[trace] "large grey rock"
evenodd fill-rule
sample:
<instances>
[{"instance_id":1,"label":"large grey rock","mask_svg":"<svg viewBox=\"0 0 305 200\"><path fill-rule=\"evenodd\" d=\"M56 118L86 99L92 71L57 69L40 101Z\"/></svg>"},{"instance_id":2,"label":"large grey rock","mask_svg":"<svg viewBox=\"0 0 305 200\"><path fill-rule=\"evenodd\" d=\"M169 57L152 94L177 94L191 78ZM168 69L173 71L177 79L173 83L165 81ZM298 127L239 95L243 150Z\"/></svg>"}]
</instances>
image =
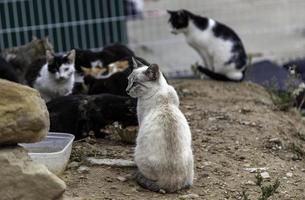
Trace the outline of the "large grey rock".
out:
<instances>
[{"instance_id":1,"label":"large grey rock","mask_svg":"<svg viewBox=\"0 0 305 200\"><path fill-rule=\"evenodd\" d=\"M44 100L40 96L39 92L29 87L23 85L0 79L0 89L1 93L0 98L0 145L7 144L26 143L30 143L39 141L45 137L48 132L50 123L49 120L49 115Z\"/></svg>"},{"instance_id":2,"label":"large grey rock","mask_svg":"<svg viewBox=\"0 0 305 200\"><path fill-rule=\"evenodd\" d=\"M16 146L6 147L0 149L0 199L5 200L17 199L28 200L47 200L60 199L65 190L66 186L64 182L56 176L50 172L48 170L44 165L37 164L32 162L27 153L22 147Z\"/></svg>"}]
</instances>

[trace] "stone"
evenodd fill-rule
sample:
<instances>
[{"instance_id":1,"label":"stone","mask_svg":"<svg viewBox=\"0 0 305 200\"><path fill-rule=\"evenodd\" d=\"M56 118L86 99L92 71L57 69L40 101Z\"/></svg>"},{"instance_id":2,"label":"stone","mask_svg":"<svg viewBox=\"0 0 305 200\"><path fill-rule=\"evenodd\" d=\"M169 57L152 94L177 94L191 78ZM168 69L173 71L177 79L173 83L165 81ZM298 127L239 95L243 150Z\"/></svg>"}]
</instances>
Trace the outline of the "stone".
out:
<instances>
[{"instance_id":1,"label":"stone","mask_svg":"<svg viewBox=\"0 0 305 200\"><path fill-rule=\"evenodd\" d=\"M50 125L49 118L49 114L46 105L44 101L40 96L39 92L29 87L23 85L0 79L0 89L1 93L0 100L1 104L0 105L0 145L8 145L20 143L32 143L37 142L43 139L47 134L49 130Z\"/></svg>"},{"instance_id":2,"label":"stone","mask_svg":"<svg viewBox=\"0 0 305 200\"><path fill-rule=\"evenodd\" d=\"M287 174L286 172L286 176L290 178L294 175L293 174L292 172L288 172Z\"/></svg>"},{"instance_id":3,"label":"stone","mask_svg":"<svg viewBox=\"0 0 305 200\"><path fill-rule=\"evenodd\" d=\"M127 180L127 178L126 177L118 176L117 179L122 182L128 181Z\"/></svg>"},{"instance_id":4,"label":"stone","mask_svg":"<svg viewBox=\"0 0 305 200\"><path fill-rule=\"evenodd\" d=\"M263 172L264 171L268 170L268 168L266 167L262 167L260 168L244 168L244 170L251 173L255 173L259 171Z\"/></svg>"},{"instance_id":5,"label":"stone","mask_svg":"<svg viewBox=\"0 0 305 200\"><path fill-rule=\"evenodd\" d=\"M104 165L108 166L123 167L136 167L136 165L134 161L119 159L98 159L90 157L86 160L92 165Z\"/></svg>"},{"instance_id":6,"label":"stone","mask_svg":"<svg viewBox=\"0 0 305 200\"><path fill-rule=\"evenodd\" d=\"M90 169L89 167L85 166L81 166L77 169L78 173L89 173Z\"/></svg>"},{"instance_id":7,"label":"stone","mask_svg":"<svg viewBox=\"0 0 305 200\"><path fill-rule=\"evenodd\" d=\"M264 179L269 179L270 177L269 173L267 172L264 172L260 173L261 177Z\"/></svg>"},{"instance_id":8,"label":"stone","mask_svg":"<svg viewBox=\"0 0 305 200\"><path fill-rule=\"evenodd\" d=\"M43 165L35 163L31 160L24 148L17 146L10 146L8 147L4 147L0 149L0 178L0 195L1 199L9 199L38 200L50 200L57 199L61 198L66 188L66 183L52 173Z\"/></svg>"},{"instance_id":9,"label":"stone","mask_svg":"<svg viewBox=\"0 0 305 200\"><path fill-rule=\"evenodd\" d=\"M249 180L244 184L247 185L256 185L256 183L254 181L250 180Z\"/></svg>"},{"instance_id":10,"label":"stone","mask_svg":"<svg viewBox=\"0 0 305 200\"><path fill-rule=\"evenodd\" d=\"M178 198L180 199L194 199L199 198L199 195L194 193L190 193L190 194L183 195Z\"/></svg>"},{"instance_id":11,"label":"stone","mask_svg":"<svg viewBox=\"0 0 305 200\"><path fill-rule=\"evenodd\" d=\"M72 162L68 164L67 168L70 169L75 169L79 167L80 166L80 162L72 161Z\"/></svg>"}]
</instances>

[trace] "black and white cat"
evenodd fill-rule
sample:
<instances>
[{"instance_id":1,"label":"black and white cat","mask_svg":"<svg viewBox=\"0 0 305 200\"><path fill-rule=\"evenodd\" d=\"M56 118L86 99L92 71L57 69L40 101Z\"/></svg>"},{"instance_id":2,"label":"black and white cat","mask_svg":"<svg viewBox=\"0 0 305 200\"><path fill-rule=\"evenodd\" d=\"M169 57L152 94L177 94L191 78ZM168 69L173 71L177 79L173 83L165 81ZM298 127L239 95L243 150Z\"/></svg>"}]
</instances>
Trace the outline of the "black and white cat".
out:
<instances>
[{"instance_id":1,"label":"black and white cat","mask_svg":"<svg viewBox=\"0 0 305 200\"><path fill-rule=\"evenodd\" d=\"M42 65L37 64L36 66L32 66L28 72L26 76L27 81L29 85L33 87L39 91L43 99L47 102L51 100L60 96L65 96L71 94L74 85L75 59L75 50L72 50L65 55L54 55L51 51L46 51L46 60Z\"/></svg>"},{"instance_id":2,"label":"black and white cat","mask_svg":"<svg viewBox=\"0 0 305 200\"><path fill-rule=\"evenodd\" d=\"M225 25L212 19L196 15L186 10L180 10L176 11L167 11L170 15L169 23L171 24L173 34L183 33L185 35L187 43L199 53L204 63L204 67L198 65L195 69L213 79L228 81L239 81L243 80L247 62L247 58L245 50L241 40L238 36L232 29Z\"/></svg>"}]
</instances>

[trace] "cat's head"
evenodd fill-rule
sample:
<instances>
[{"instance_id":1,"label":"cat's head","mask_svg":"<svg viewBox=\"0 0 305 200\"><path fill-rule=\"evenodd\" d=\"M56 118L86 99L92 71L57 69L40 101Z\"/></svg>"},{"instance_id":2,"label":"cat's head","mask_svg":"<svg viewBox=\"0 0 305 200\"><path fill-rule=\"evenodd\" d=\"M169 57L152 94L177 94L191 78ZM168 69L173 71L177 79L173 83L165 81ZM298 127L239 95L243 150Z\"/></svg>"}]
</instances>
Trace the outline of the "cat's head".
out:
<instances>
[{"instance_id":1,"label":"cat's head","mask_svg":"<svg viewBox=\"0 0 305 200\"><path fill-rule=\"evenodd\" d=\"M185 10L181 10L173 11L167 10L168 14L170 15L169 22L172 28L171 32L174 34L177 34L185 31L189 24L189 12Z\"/></svg>"},{"instance_id":2,"label":"cat's head","mask_svg":"<svg viewBox=\"0 0 305 200\"><path fill-rule=\"evenodd\" d=\"M43 38L39 39L35 36L33 36L33 38L31 42L30 41L29 46L35 49L38 55L39 53L42 54L43 54L48 50L52 52L54 52L54 50L53 46L48 37L49 36L47 36Z\"/></svg>"},{"instance_id":3,"label":"cat's head","mask_svg":"<svg viewBox=\"0 0 305 200\"><path fill-rule=\"evenodd\" d=\"M142 63L138 60L136 58L132 58L133 60L133 66L134 70L133 71L128 77L128 85L126 89L126 92L132 97L136 98L144 96L148 94L157 87L159 83L159 79L161 75L161 73L157 64L150 64L149 66Z\"/></svg>"},{"instance_id":4,"label":"cat's head","mask_svg":"<svg viewBox=\"0 0 305 200\"><path fill-rule=\"evenodd\" d=\"M55 77L53 78L59 81L63 81L67 80L72 76L74 76L75 66L75 50L72 50L65 55L61 56L57 56L52 53L51 51L47 50L46 53L46 58L48 66L48 71Z\"/></svg>"}]
</instances>

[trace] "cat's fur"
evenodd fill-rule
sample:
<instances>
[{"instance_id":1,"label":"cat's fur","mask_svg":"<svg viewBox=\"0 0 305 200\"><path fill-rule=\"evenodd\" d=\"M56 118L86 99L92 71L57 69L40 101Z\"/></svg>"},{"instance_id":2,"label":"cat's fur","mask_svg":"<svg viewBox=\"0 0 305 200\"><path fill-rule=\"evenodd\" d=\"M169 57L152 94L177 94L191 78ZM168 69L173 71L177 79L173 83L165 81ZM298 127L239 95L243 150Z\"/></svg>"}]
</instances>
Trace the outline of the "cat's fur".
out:
<instances>
[{"instance_id":1,"label":"cat's fur","mask_svg":"<svg viewBox=\"0 0 305 200\"><path fill-rule=\"evenodd\" d=\"M92 76L96 78L105 78L109 77L115 73L118 72L123 71L129 67L129 61L125 59L124 60L120 60L110 64L106 67L101 67L97 66L97 67L88 68L82 67L82 69L85 77L86 76Z\"/></svg>"},{"instance_id":2,"label":"cat's fur","mask_svg":"<svg viewBox=\"0 0 305 200\"><path fill-rule=\"evenodd\" d=\"M84 68L100 68L104 71L103 75L108 74L109 68L108 70L108 65L119 60L133 56L134 56L134 52L127 47L127 46L117 43L110 45L103 48L103 50L99 51L84 50L78 49L76 51L76 57L75 66L76 70L75 77L75 86L73 90L73 94L83 94L87 92L87 90L84 86ZM94 70L97 71L99 70Z\"/></svg>"},{"instance_id":3,"label":"cat's fur","mask_svg":"<svg viewBox=\"0 0 305 200\"><path fill-rule=\"evenodd\" d=\"M67 132L75 135L77 139L79 139L87 136L90 131L94 132L96 137L104 137L106 133L100 132L106 125L111 124L116 121L121 122L123 126L138 125L136 113L136 99L108 94L101 94L99 95L71 95L57 98L47 103L47 107L50 114L50 131L61 132Z\"/></svg>"},{"instance_id":4,"label":"cat's fur","mask_svg":"<svg viewBox=\"0 0 305 200\"><path fill-rule=\"evenodd\" d=\"M74 66L75 60L75 50L72 50L63 56L61 55L57 56L50 52L51 51L46 51L46 62L42 66L40 65L33 67L28 71L27 78L29 85L33 87L39 91L43 99L47 102L53 99L61 96L65 96L71 94L74 84L74 74L75 70Z\"/></svg>"},{"instance_id":5,"label":"cat's fur","mask_svg":"<svg viewBox=\"0 0 305 200\"><path fill-rule=\"evenodd\" d=\"M84 79L85 84L88 86L88 94L92 95L93 94L109 93L112 94L124 96L128 96L126 92L126 88L128 84L128 82L127 78L132 71L133 70L133 66L131 58L129 58L128 61L128 67L123 71L121 71L117 72L106 78L97 78L90 76L86 76ZM149 63L143 59L138 57L136 58L147 65L149 65Z\"/></svg>"},{"instance_id":6,"label":"cat's fur","mask_svg":"<svg viewBox=\"0 0 305 200\"><path fill-rule=\"evenodd\" d=\"M185 35L187 43L198 52L204 62L204 66L197 66L197 70L203 73L213 79L228 81L228 80L235 81L239 81L243 80L247 62L247 56L242 42L238 36L232 29L225 25L212 19L196 15L186 10L180 10L176 11L167 11L170 15L169 23L171 24L173 34L183 33Z\"/></svg>"},{"instance_id":7,"label":"cat's fur","mask_svg":"<svg viewBox=\"0 0 305 200\"><path fill-rule=\"evenodd\" d=\"M127 47L127 46L117 43L104 47L101 51L99 51L83 50L79 49L76 50L76 56L75 67L77 72L81 74L82 74L82 67L88 68L95 67L100 66L98 67L103 67L107 66L112 63L122 59L126 57L129 57L134 56L134 52Z\"/></svg>"},{"instance_id":8,"label":"cat's fur","mask_svg":"<svg viewBox=\"0 0 305 200\"><path fill-rule=\"evenodd\" d=\"M35 37L34 36L32 41L24 45L16 47L4 49L1 50L1 54L5 60L13 65L14 69L15 70L20 81L20 82L25 83L25 75L30 66L38 59L45 58L45 52L48 50L52 52L53 52L53 45L52 45L47 37L40 39L39 39Z\"/></svg>"},{"instance_id":9,"label":"cat's fur","mask_svg":"<svg viewBox=\"0 0 305 200\"><path fill-rule=\"evenodd\" d=\"M128 78L129 82L126 90L130 96L138 98L137 113L139 124L139 132L136 140L135 159L139 171L136 177L137 182L142 186L153 191L158 191L162 189L168 192L174 192L181 189L186 188L191 186L193 182L194 171L193 166L193 156L191 146L191 132L187 121L179 108L179 99L175 90L172 86L168 85L166 80L156 64L152 64L149 66L142 65L139 67L136 60L134 66L138 67L134 69Z\"/></svg>"},{"instance_id":10,"label":"cat's fur","mask_svg":"<svg viewBox=\"0 0 305 200\"><path fill-rule=\"evenodd\" d=\"M0 77L1 79L5 79L10 81L17 82L18 84L19 80L16 73L13 68L14 67L3 58L0 55Z\"/></svg>"}]
</instances>

